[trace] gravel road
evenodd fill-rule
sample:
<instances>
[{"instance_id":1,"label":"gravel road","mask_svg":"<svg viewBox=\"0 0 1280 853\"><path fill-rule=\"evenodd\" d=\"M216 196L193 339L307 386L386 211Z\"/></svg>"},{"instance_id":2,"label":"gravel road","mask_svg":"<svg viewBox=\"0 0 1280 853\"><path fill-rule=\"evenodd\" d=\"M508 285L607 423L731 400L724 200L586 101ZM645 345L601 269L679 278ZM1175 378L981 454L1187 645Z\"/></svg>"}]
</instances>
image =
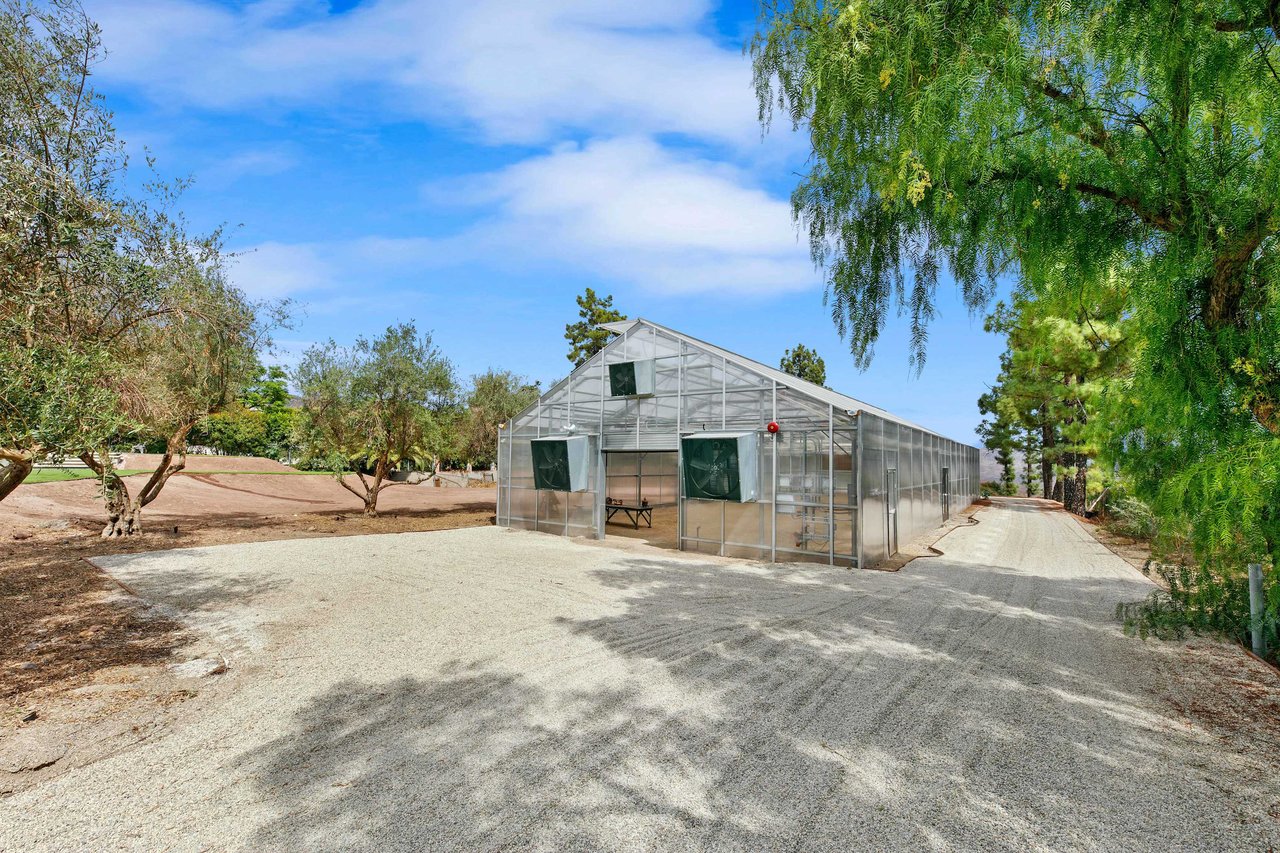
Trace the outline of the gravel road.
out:
<instances>
[{"instance_id":1,"label":"gravel road","mask_svg":"<svg viewBox=\"0 0 1280 853\"><path fill-rule=\"evenodd\" d=\"M944 537L941 558L918 560L897 574L711 560L492 529L248 544L111 558L108 567L141 595L182 611L205 633L191 654L219 652L231 661L229 672L206 678L178 724L132 749L0 801L0 849L617 850L1264 850L1278 844L1276 756L1241 752L1163 699L1183 647L1125 639L1112 618L1114 603L1146 595L1150 583L1093 540L1071 517L1011 501ZM1222 687L1206 682L1192 687L1208 697Z\"/></svg>"}]
</instances>

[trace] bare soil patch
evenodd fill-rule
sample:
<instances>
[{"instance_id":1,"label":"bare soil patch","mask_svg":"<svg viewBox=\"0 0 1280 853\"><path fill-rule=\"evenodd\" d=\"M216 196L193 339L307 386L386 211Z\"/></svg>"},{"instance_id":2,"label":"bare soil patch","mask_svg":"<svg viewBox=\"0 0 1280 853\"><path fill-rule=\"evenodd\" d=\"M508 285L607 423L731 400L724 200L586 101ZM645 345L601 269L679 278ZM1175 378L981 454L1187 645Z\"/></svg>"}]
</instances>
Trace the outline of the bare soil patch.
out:
<instances>
[{"instance_id":1,"label":"bare soil patch","mask_svg":"<svg viewBox=\"0 0 1280 853\"><path fill-rule=\"evenodd\" d=\"M489 524L493 514L495 490L397 486L382 494L379 517L364 518L356 500L328 476L193 473L176 476L143 515L143 534L124 540L101 540L102 513L94 481L75 481L22 486L0 506L0 632L0 707L0 725L25 707L24 697L35 692L63 691L88 683L98 672L113 667L145 665L166 661L183 640L178 624L154 616L85 558L102 555L282 539L422 531Z\"/></svg>"},{"instance_id":2,"label":"bare soil patch","mask_svg":"<svg viewBox=\"0 0 1280 853\"><path fill-rule=\"evenodd\" d=\"M185 471L198 473L221 472L250 473L298 473L296 469L275 460L266 458L206 455L188 455L186 459ZM119 467L125 470L154 470L163 458L160 454L124 454L123 464Z\"/></svg>"}]
</instances>

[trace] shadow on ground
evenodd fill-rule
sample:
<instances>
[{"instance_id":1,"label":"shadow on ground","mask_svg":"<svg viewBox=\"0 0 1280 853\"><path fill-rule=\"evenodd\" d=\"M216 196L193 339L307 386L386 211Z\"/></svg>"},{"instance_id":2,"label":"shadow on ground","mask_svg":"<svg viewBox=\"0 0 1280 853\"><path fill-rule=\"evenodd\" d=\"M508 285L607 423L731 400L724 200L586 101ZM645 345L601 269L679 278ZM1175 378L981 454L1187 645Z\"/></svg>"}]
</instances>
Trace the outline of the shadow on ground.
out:
<instances>
[{"instance_id":1,"label":"shadow on ground","mask_svg":"<svg viewBox=\"0 0 1280 853\"><path fill-rule=\"evenodd\" d=\"M1276 797L1262 766L1243 783L1206 734L1175 723L1148 697L1157 649L1122 637L1106 615L1116 600L1134 595L1134 581L1067 578L1052 580L939 560L893 575L635 558L596 573L602 584L624 592L626 607L614 617L559 623L565 633L596 651L532 672L500 659L452 665L438 678L372 684L348 679L318 697L296 718L293 733L240 760L279 817L261 828L250 846L271 848L414 850L527 849L841 850L856 849L1263 849L1278 836L1267 811Z\"/></svg>"}]
</instances>

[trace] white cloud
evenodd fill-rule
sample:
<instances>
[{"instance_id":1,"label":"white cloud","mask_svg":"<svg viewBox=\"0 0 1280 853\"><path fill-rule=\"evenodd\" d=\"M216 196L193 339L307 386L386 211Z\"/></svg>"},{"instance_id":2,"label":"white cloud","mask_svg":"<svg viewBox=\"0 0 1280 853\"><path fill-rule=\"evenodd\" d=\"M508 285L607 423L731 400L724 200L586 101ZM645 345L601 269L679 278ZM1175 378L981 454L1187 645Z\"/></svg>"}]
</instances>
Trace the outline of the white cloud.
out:
<instances>
[{"instance_id":1,"label":"white cloud","mask_svg":"<svg viewBox=\"0 0 1280 853\"><path fill-rule=\"evenodd\" d=\"M496 257L539 258L645 288L666 291L768 292L806 288L816 283L805 249L798 244L788 204L751 185L742 171L723 164L682 155L644 138L626 138L561 147L546 156L528 159L500 172L474 179L469 196L496 205L498 214L458 239Z\"/></svg>"},{"instance_id":2,"label":"white cloud","mask_svg":"<svg viewBox=\"0 0 1280 853\"><path fill-rule=\"evenodd\" d=\"M298 157L284 146L269 146L267 147L245 150L226 158L211 170L211 174L219 181L230 181L243 177L276 175L294 168L298 162Z\"/></svg>"},{"instance_id":3,"label":"white cloud","mask_svg":"<svg viewBox=\"0 0 1280 853\"><path fill-rule=\"evenodd\" d=\"M724 47L699 31L708 10L705 1L655 0L641 3L553 0L519 4L489 0L461 3L444 0L376 0L342 15L328 16L318 3L259 2L236 9L185 0L101 0L89 9L100 22L112 55L99 71L106 79L137 86L157 99L220 109L267 102L322 103L360 87L362 104L375 92L375 107L425 117L474 123L490 141L527 143L550 140L566 128L594 133L679 133L743 145L759 142L749 65L736 47Z\"/></svg>"},{"instance_id":4,"label":"white cloud","mask_svg":"<svg viewBox=\"0 0 1280 853\"><path fill-rule=\"evenodd\" d=\"M715 292L765 295L814 287L818 281L804 247L797 240L788 204L753 186L744 173L734 167L677 153L645 138L626 138L560 147L496 172L451 181L428 190L430 198L457 197L490 212L483 220L454 235L404 238L370 237L336 244L266 245L249 258L248 278L258 289L290 294L312 281L342 283L344 298L362 299L360 290L375 282L406 281L422 270L466 266L521 270L537 265L570 270L655 292Z\"/></svg>"},{"instance_id":5,"label":"white cloud","mask_svg":"<svg viewBox=\"0 0 1280 853\"><path fill-rule=\"evenodd\" d=\"M318 247L305 244L288 244L269 242L237 251L229 264L229 279L253 298L279 298L327 288L333 284L334 268Z\"/></svg>"}]
</instances>

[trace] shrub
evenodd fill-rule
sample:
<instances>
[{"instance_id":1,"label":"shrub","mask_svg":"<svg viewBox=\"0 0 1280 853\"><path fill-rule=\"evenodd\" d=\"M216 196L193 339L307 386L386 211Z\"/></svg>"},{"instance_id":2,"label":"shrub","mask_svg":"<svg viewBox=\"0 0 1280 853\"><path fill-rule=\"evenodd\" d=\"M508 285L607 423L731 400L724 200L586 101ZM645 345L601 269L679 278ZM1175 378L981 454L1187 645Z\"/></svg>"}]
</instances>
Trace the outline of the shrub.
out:
<instances>
[{"instance_id":1,"label":"shrub","mask_svg":"<svg viewBox=\"0 0 1280 853\"><path fill-rule=\"evenodd\" d=\"M1132 539L1149 541L1155 538L1158 530L1156 519L1149 506L1137 498L1125 496L1107 504L1104 526L1110 533Z\"/></svg>"},{"instance_id":2,"label":"shrub","mask_svg":"<svg viewBox=\"0 0 1280 853\"><path fill-rule=\"evenodd\" d=\"M1001 496L1012 496L1017 494L1017 484L992 481L985 481L980 484L980 497Z\"/></svg>"},{"instance_id":3,"label":"shrub","mask_svg":"<svg viewBox=\"0 0 1280 853\"><path fill-rule=\"evenodd\" d=\"M1116 608L1116 617L1122 620L1125 633L1143 638L1180 639L1194 632L1227 637L1243 644L1249 644L1251 624L1247 573L1239 572L1223 578L1202 567L1157 565L1154 570L1167 583L1168 589L1158 589L1141 601L1121 603ZM1269 659L1280 660L1280 617L1280 576L1273 570L1263 572L1264 607L1262 626Z\"/></svg>"}]
</instances>

